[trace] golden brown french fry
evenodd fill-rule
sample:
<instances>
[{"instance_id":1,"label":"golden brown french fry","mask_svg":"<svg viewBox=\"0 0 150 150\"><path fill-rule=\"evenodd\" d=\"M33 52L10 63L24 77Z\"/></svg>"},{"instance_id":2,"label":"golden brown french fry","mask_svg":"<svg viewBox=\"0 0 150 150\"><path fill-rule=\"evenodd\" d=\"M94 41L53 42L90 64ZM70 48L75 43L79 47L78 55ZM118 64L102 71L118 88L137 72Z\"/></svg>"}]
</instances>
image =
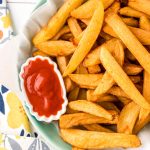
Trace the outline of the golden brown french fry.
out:
<instances>
[{"instance_id":1,"label":"golden brown french fry","mask_svg":"<svg viewBox=\"0 0 150 150\"><path fill-rule=\"evenodd\" d=\"M112 12L117 13L118 13L118 12L120 8L120 2L119 1L115 1L105 12L105 16L106 16L110 13Z\"/></svg>"},{"instance_id":2,"label":"golden brown french fry","mask_svg":"<svg viewBox=\"0 0 150 150\"><path fill-rule=\"evenodd\" d=\"M138 21L136 19L130 18L126 18L122 17L123 22L127 25L129 26L138 27Z\"/></svg>"},{"instance_id":3,"label":"golden brown french fry","mask_svg":"<svg viewBox=\"0 0 150 150\"><path fill-rule=\"evenodd\" d=\"M72 16L79 19L88 19L92 17L97 6L98 5L94 2L96 1L90 0L86 2L79 7L75 9L71 12L71 16ZM114 1L115 0L102 0L104 7L104 9L108 8Z\"/></svg>"},{"instance_id":4,"label":"golden brown french fry","mask_svg":"<svg viewBox=\"0 0 150 150\"><path fill-rule=\"evenodd\" d=\"M96 102L109 101L116 101L117 99L115 96L107 94L100 95L96 95L94 94L94 90L87 90L87 100L90 101Z\"/></svg>"},{"instance_id":5,"label":"golden brown french fry","mask_svg":"<svg viewBox=\"0 0 150 150\"><path fill-rule=\"evenodd\" d=\"M87 25L89 25L90 21L90 19L80 19L81 21Z\"/></svg>"},{"instance_id":6,"label":"golden brown french fry","mask_svg":"<svg viewBox=\"0 0 150 150\"><path fill-rule=\"evenodd\" d=\"M96 116L105 118L109 120L112 120L112 116L109 112L99 105L89 101L85 100L77 100L69 103L69 107L74 110L80 111L91 114L91 115L95 115Z\"/></svg>"},{"instance_id":7,"label":"golden brown french fry","mask_svg":"<svg viewBox=\"0 0 150 150\"><path fill-rule=\"evenodd\" d=\"M39 50L51 56L66 56L72 54L75 50L76 46L72 43L68 41L59 40L57 41L48 41L38 44L37 47Z\"/></svg>"},{"instance_id":8,"label":"golden brown french fry","mask_svg":"<svg viewBox=\"0 0 150 150\"><path fill-rule=\"evenodd\" d=\"M85 150L80 148L74 147L72 147L72 150Z\"/></svg>"},{"instance_id":9,"label":"golden brown french fry","mask_svg":"<svg viewBox=\"0 0 150 150\"><path fill-rule=\"evenodd\" d=\"M145 16L141 16L140 19L139 24L140 28L145 30L150 31L150 20L146 17Z\"/></svg>"},{"instance_id":10,"label":"golden brown french fry","mask_svg":"<svg viewBox=\"0 0 150 150\"><path fill-rule=\"evenodd\" d=\"M138 105L133 102L130 103L126 105L125 105L120 114L119 119L117 126L117 132L122 133L131 134L133 133L133 129L139 114L140 108Z\"/></svg>"},{"instance_id":11,"label":"golden brown french fry","mask_svg":"<svg viewBox=\"0 0 150 150\"><path fill-rule=\"evenodd\" d=\"M60 40L68 41L72 42L74 37L73 37L72 33L67 33L63 35L60 37Z\"/></svg>"},{"instance_id":12,"label":"golden brown french fry","mask_svg":"<svg viewBox=\"0 0 150 150\"><path fill-rule=\"evenodd\" d=\"M100 105L104 108L108 110L114 110L119 113L120 113L120 111L114 103L105 101L103 102L99 102Z\"/></svg>"},{"instance_id":13,"label":"golden brown french fry","mask_svg":"<svg viewBox=\"0 0 150 150\"><path fill-rule=\"evenodd\" d=\"M88 68L88 72L91 74L95 74L101 72L101 69L99 65L95 65L93 66L89 66Z\"/></svg>"},{"instance_id":14,"label":"golden brown french fry","mask_svg":"<svg viewBox=\"0 0 150 150\"><path fill-rule=\"evenodd\" d=\"M94 94L99 95L106 93L115 83L114 79L112 78L110 74L106 71L103 76L94 92ZM117 61L119 64L120 65L122 66L124 62L124 50L122 45L120 41L119 40L115 42L117 43L112 46L114 46L112 50L111 50L114 57Z\"/></svg>"},{"instance_id":15,"label":"golden brown french fry","mask_svg":"<svg viewBox=\"0 0 150 150\"><path fill-rule=\"evenodd\" d=\"M133 56L133 54L128 50L126 50L126 54L125 55L129 60L134 61L137 59Z\"/></svg>"},{"instance_id":16,"label":"golden brown french fry","mask_svg":"<svg viewBox=\"0 0 150 150\"><path fill-rule=\"evenodd\" d=\"M61 116L59 122L60 128L70 128L74 126L76 126L88 124L98 123L105 124L117 124L118 120L118 115L114 116L113 120L109 120L102 117L98 117L90 114L84 113L75 113L73 114L66 114Z\"/></svg>"},{"instance_id":17,"label":"golden brown french fry","mask_svg":"<svg viewBox=\"0 0 150 150\"><path fill-rule=\"evenodd\" d=\"M136 103L143 108L148 109L150 110L150 105L137 89L133 83L127 75L116 61L111 54L107 49L103 47L101 50L100 55L101 60L103 65L109 74L113 77L116 82L130 98Z\"/></svg>"},{"instance_id":18,"label":"golden brown french fry","mask_svg":"<svg viewBox=\"0 0 150 150\"><path fill-rule=\"evenodd\" d=\"M125 148L132 147L139 147L141 144L139 138L135 135L129 135L121 133L111 133L105 132L87 131L75 129L61 129L60 131L62 139L65 141L70 144L81 148L94 149L99 149L123 147ZM87 143L89 144L84 144Z\"/></svg>"},{"instance_id":19,"label":"golden brown french fry","mask_svg":"<svg viewBox=\"0 0 150 150\"><path fill-rule=\"evenodd\" d=\"M146 17L150 18L150 16L149 16L142 12L136 10L130 7L124 7L120 9L119 12L120 14L126 16L131 17L140 18L142 16L146 16Z\"/></svg>"},{"instance_id":20,"label":"golden brown french fry","mask_svg":"<svg viewBox=\"0 0 150 150\"><path fill-rule=\"evenodd\" d=\"M32 54L34 57L39 55L40 56L48 57L49 56L45 53L41 51L37 50L38 51L34 51Z\"/></svg>"},{"instance_id":21,"label":"golden brown french fry","mask_svg":"<svg viewBox=\"0 0 150 150\"><path fill-rule=\"evenodd\" d=\"M36 45L42 42L44 42L48 40L49 39L50 39L56 35L58 31L62 28L70 14L70 12L76 8L81 5L84 0L68 0L68 1L63 4L63 5L57 12L49 21L47 26L43 28L34 36L33 41L34 45Z\"/></svg>"},{"instance_id":22,"label":"golden brown french fry","mask_svg":"<svg viewBox=\"0 0 150 150\"><path fill-rule=\"evenodd\" d=\"M90 131L104 132L114 133L113 132L113 131L102 126L98 124L88 124L90 125L86 124L88 125L83 125L83 127Z\"/></svg>"},{"instance_id":23,"label":"golden brown french fry","mask_svg":"<svg viewBox=\"0 0 150 150\"><path fill-rule=\"evenodd\" d=\"M139 65L131 64L128 63L124 64L123 68L125 72L129 75L136 75L142 72L143 68Z\"/></svg>"},{"instance_id":24,"label":"golden brown french fry","mask_svg":"<svg viewBox=\"0 0 150 150\"><path fill-rule=\"evenodd\" d=\"M150 73L150 55L149 53L144 47L137 39L134 35L123 22L118 15L114 14L110 15L112 16L109 16L105 19L107 23L111 26L116 33L124 43L130 51L136 58L144 69L148 72Z\"/></svg>"},{"instance_id":25,"label":"golden brown french fry","mask_svg":"<svg viewBox=\"0 0 150 150\"><path fill-rule=\"evenodd\" d=\"M63 56L58 56L60 57L56 57L57 63L59 67L59 69L61 73L62 75L63 73L66 68L68 61L68 59L67 58ZM65 77L64 79L64 83L66 88L67 93L68 92L72 90L73 90L74 86L74 85L70 78L69 77Z\"/></svg>"},{"instance_id":26,"label":"golden brown french fry","mask_svg":"<svg viewBox=\"0 0 150 150\"><path fill-rule=\"evenodd\" d=\"M118 96L118 99L124 104L122 105L126 105L129 104L132 100L128 98L124 97Z\"/></svg>"},{"instance_id":27,"label":"golden brown french fry","mask_svg":"<svg viewBox=\"0 0 150 150\"><path fill-rule=\"evenodd\" d=\"M71 109L71 108L67 106L66 110L66 114L70 114L79 113L79 111Z\"/></svg>"},{"instance_id":28,"label":"golden brown french fry","mask_svg":"<svg viewBox=\"0 0 150 150\"><path fill-rule=\"evenodd\" d=\"M100 34L100 36L106 40L108 40L113 39L111 38L113 37L108 34L102 31Z\"/></svg>"},{"instance_id":29,"label":"golden brown french fry","mask_svg":"<svg viewBox=\"0 0 150 150\"><path fill-rule=\"evenodd\" d=\"M134 0L129 0L128 5L129 6L132 8L142 12L148 15L150 15L150 6L149 8L150 4L150 1L148 0L136 0L132 1Z\"/></svg>"},{"instance_id":30,"label":"golden brown french fry","mask_svg":"<svg viewBox=\"0 0 150 150\"><path fill-rule=\"evenodd\" d=\"M77 84L82 88L86 88L93 89L97 86L103 75L104 74L70 74L69 77L71 80Z\"/></svg>"},{"instance_id":31,"label":"golden brown french fry","mask_svg":"<svg viewBox=\"0 0 150 150\"><path fill-rule=\"evenodd\" d=\"M69 25L70 30L72 33L74 37L76 37L83 32L82 31L82 30L76 19L72 17L70 17L67 21L68 23L68 27Z\"/></svg>"},{"instance_id":32,"label":"golden brown french fry","mask_svg":"<svg viewBox=\"0 0 150 150\"><path fill-rule=\"evenodd\" d=\"M80 74L88 74L88 72L87 68L84 67L82 63L81 63L78 68Z\"/></svg>"},{"instance_id":33,"label":"golden brown french fry","mask_svg":"<svg viewBox=\"0 0 150 150\"><path fill-rule=\"evenodd\" d=\"M79 91L78 98L76 98L80 100L85 99L86 100L87 99L87 95L86 94L87 90L85 89L81 89L81 87Z\"/></svg>"},{"instance_id":34,"label":"golden brown french fry","mask_svg":"<svg viewBox=\"0 0 150 150\"><path fill-rule=\"evenodd\" d=\"M136 28L129 26L128 27L131 31L133 33L132 36L134 34L143 45L150 45L150 31L148 31L138 28ZM103 31L108 34L114 37L118 38L119 34L117 37L117 35L113 29L108 25L106 25L103 27ZM122 30L121 31L122 33Z\"/></svg>"},{"instance_id":35,"label":"golden brown french fry","mask_svg":"<svg viewBox=\"0 0 150 150\"><path fill-rule=\"evenodd\" d=\"M73 101L77 99L79 93L79 89L81 88L78 87L76 87L69 93L68 98L69 101Z\"/></svg>"},{"instance_id":36,"label":"golden brown french fry","mask_svg":"<svg viewBox=\"0 0 150 150\"><path fill-rule=\"evenodd\" d=\"M68 26L65 26L61 29L60 30L52 39L53 40L57 40L63 35L70 32L70 30Z\"/></svg>"},{"instance_id":37,"label":"golden brown french fry","mask_svg":"<svg viewBox=\"0 0 150 150\"><path fill-rule=\"evenodd\" d=\"M104 11L102 2L98 0L94 0L97 2L97 7L89 24L85 31L85 32L82 37L73 55L70 60L68 65L63 75L64 76L66 76L74 71L77 67L82 61L90 50L95 42L99 34L103 23Z\"/></svg>"}]
</instances>

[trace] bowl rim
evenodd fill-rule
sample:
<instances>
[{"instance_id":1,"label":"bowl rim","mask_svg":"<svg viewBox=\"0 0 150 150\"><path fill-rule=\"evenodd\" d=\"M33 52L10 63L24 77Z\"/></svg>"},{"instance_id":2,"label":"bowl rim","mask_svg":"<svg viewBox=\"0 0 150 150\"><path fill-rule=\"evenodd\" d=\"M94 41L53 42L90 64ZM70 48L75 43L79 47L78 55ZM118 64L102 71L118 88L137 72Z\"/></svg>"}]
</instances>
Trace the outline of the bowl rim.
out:
<instances>
[{"instance_id":1,"label":"bowl rim","mask_svg":"<svg viewBox=\"0 0 150 150\"><path fill-rule=\"evenodd\" d=\"M61 74L57 67L57 64L52 60L48 57L36 56L34 57L29 57L24 64L22 64L20 73L19 74L20 83L22 92L25 98L25 100L24 98L25 103L29 109L29 110L31 114L32 115L39 121L43 121L47 123L49 123L53 121L54 120L58 120L62 114L64 114L66 112L66 108L68 103L68 100L66 96L66 91L63 79ZM60 84L62 88L62 94L63 92L62 98L63 96L64 101L62 105L62 109L58 111L56 115L50 115L49 117L43 116L45 115L39 116L37 112L33 111L33 107L29 100L27 95L26 92L24 85L24 80L22 76L24 72L24 67L28 66L31 61L35 61L37 59L41 59L42 61L47 60L49 64L53 65L54 66L54 70L58 77Z\"/></svg>"}]
</instances>

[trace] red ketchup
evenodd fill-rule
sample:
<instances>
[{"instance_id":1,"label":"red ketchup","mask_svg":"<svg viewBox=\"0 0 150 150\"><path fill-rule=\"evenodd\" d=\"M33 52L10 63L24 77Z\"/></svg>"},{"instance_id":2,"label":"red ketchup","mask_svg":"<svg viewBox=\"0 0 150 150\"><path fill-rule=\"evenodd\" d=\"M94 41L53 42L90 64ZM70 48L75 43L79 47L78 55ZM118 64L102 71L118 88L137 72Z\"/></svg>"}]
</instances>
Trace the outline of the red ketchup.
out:
<instances>
[{"instance_id":1,"label":"red ketchup","mask_svg":"<svg viewBox=\"0 0 150 150\"><path fill-rule=\"evenodd\" d=\"M42 60L39 58L38 58L33 61L30 61L28 66L24 67L24 72L22 76L24 80L24 85L26 92L28 98L30 102L33 107L33 111L38 113L39 116L44 116L48 117L52 115L56 115L58 111L62 109L62 105L64 102L63 95L63 91L58 77L55 71L54 70L54 66L47 61L49 60Z\"/></svg>"}]
</instances>

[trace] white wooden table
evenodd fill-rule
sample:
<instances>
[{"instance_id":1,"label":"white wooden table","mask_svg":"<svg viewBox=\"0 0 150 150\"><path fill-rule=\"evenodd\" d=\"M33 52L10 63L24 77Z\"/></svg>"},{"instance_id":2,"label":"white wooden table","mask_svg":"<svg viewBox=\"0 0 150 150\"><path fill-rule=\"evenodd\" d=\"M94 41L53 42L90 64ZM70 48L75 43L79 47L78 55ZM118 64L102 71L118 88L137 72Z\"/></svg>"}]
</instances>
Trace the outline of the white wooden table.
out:
<instances>
[{"instance_id":1,"label":"white wooden table","mask_svg":"<svg viewBox=\"0 0 150 150\"><path fill-rule=\"evenodd\" d=\"M39 0L7 0L8 5L10 12L12 21L15 34L19 33L20 30L26 21L38 1Z\"/></svg>"}]
</instances>

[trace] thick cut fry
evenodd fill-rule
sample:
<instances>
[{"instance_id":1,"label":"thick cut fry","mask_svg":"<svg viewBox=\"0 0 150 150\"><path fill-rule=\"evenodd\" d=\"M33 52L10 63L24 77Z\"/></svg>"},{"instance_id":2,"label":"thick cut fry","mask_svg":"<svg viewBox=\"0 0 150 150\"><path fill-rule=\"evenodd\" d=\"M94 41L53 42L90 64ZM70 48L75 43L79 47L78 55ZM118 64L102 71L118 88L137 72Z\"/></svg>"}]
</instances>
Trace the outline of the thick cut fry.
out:
<instances>
[{"instance_id":1,"label":"thick cut fry","mask_svg":"<svg viewBox=\"0 0 150 150\"><path fill-rule=\"evenodd\" d=\"M62 75L63 73L66 68L68 61L68 59L67 58L63 56L60 56L56 58L58 66L59 66L59 69L61 73ZM74 85L70 78L69 77L65 77L64 79L64 83L66 88L67 93L68 92L72 90L73 90L74 86Z\"/></svg>"},{"instance_id":2,"label":"thick cut fry","mask_svg":"<svg viewBox=\"0 0 150 150\"><path fill-rule=\"evenodd\" d=\"M134 126L139 114L140 108L138 105L133 102L130 103L125 106L124 107L121 112L119 118L119 120L117 126L117 132L121 133L132 134L133 132L133 130Z\"/></svg>"},{"instance_id":3,"label":"thick cut fry","mask_svg":"<svg viewBox=\"0 0 150 150\"><path fill-rule=\"evenodd\" d=\"M87 68L84 67L83 64L80 64L78 68L80 74L88 74L88 72Z\"/></svg>"},{"instance_id":4,"label":"thick cut fry","mask_svg":"<svg viewBox=\"0 0 150 150\"><path fill-rule=\"evenodd\" d=\"M76 100L78 101L74 101L69 103L69 107L74 110L80 111L91 114L96 116L105 118L109 120L112 120L112 116L109 112L99 105L89 101L85 100Z\"/></svg>"},{"instance_id":5,"label":"thick cut fry","mask_svg":"<svg viewBox=\"0 0 150 150\"><path fill-rule=\"evenodd\" d=\"M63 5L51 19L49 20L48 25L38 32L33 39L34 46L35 45L36 45L42 42L44 42L48 40L49 39L50 39L56 35L58 31L62 28L70 14L70 12L82 4L83 0L68 0L68 1L63 4Z\"/></svg>"},{"instance_id":6,"label":"thick cut fry","mask_svg":"<svg viewBox=\"0 0 150 150\"><path fill-rule=\"evenodd\" d=\"M68 21L68 25L74 37L76 37L83 32L82 31L82 30L76 19L72 17L71 17L66 21Z\"/></svg>"},{"instance_id":7,"label":"thick cut fry","mask_svg":"<svg viewBox=\"0 0 150 150\"><path fill-rule=\"evenodd\" d=\"M150 110L150 105L141 94L137 89L133 83L127 75L116 61L110 53L106 48L102 48L101 50L100 57L103 64L105 68L108 72L114 79L116 82L130 98L136 103L143 108L148 109Z\"/></svg>"},{"instance_id":8,"label":"thick cut fry","mask_svg":"<svg viewBox=\"0 0 150 150\"><path fill-rule=\"evenodd\" d=\"M78 98L80 100L85 99L86 100L87 99L87 95L86 94L87 90L85 89L80 89L78 96L77 100Z\"/></svg>"},{"instance_id":9,"label":"thick cut fry","mask_svg":"<svg viewBox=\"0 0 150 150\"><path fill-rule=\"evenodd\" d=\"M112 14L112 15L108 17L105 19L106 21L113 29L120 38L131 52L136 58L145 70L150 73L150 55L149 53L144 47L137 39L133 34L123 22L118 15L114 14Z\"/></svg>"},{"instance_id":10,"label":"thick cut fry","mask_svg":"<svg viewBox=\"0 0 150 150\"><path fill-rule=\"evenodd\" d=\"M119 113L120 113L120 111L114 103L110 102L104 102L106 101L102 102L99 102L100 105L104 108L108 110L114 110Z\"/></svg>"},{"instance_id":11,"label":"thick cut fry","mask_svg":"<svg viewBox=\"0 0 150 150\"><path fill-rule=\"evenodd\" d=\"M87 90L87 100L90 101L97 102L110 101L116 101L117 100L115 96L110 95L106 94L100 95L96 95L94 94L94 90Z\"/></svg>"},{"instance_id":12,"label":"thick cut fry","mask_svg":"<svg viewBox=\"0 0 150 150\"><path fill-rule=\"evenodd\" d=\"M150 1L148 0L136 0L132 1L134 0L129 0L128 5L129 6L137 10L146 13L144 14L150 15Z\"/></svg>"},{"instance_id":13,"label":"thick cut fry","mask_svg":"<svg viewBox=\"0 0 150 150\"><path fill-rule=\"evenodd\" d=\"M86 124L88 125L83 125L83 128L84 126L87 130L91 131L104 132L113 133L113 131L102 126L98 124L88 124L90 125Z\"/></svg>"},{"instance_id":14,"label":"thick cut fry","mask_svg":"<svg viewBox=\"0 0 150 150\"><path fill-rule=\"evenodd\" d=\"M129 63L127 64L128 63L124 64L123 68L125 72L129 75L136 75L142 72L143 69L140 65L130 64Z\"/></svg>"},{"instance_id":15,"label":"thick cut fry","mask_svg":"<svg viewBox=\"0 0 150 150\"><path fill-rule=\"evenodd\" d=\"M101 72L101 69L99 65L95 65L93 66L89 66L88 68L88 72L91 74L95 74Z\"/></svg>"},{"instance_id":16,"label":"thick cut fry","mask_svg":"<svg viewBox=\"0 0 150 150\"><path fill-rule=\"evenodd\" d=\"M138 27L138 21L136 19L130 18L124 18L122 17L123 22L127 25L129 26Z\"/></svg>"},{"instance_id":17,"label":"thick cut fry","mask_svg":"<svg viewBox=\"0 0 150 150\"><path fill-rule=\"evenodd\" d=\"M150 45L150 31L148 31L138 28L136 28L129 26L128 27L131 31L138 39L143 45ZM117 35L114 31L109 25L105 25L103 28L103 31L108 34L114 37L118 38L119 34L117 37ZM122 30L121 31L122 33Z\"/></svg>"},{"instance_id":18,"label":"thick cut fry","mask_svg":"<svg viewBox=\"0 0 150 150\"><path fill-rule=\"evenodd\" d=\"M122 105L126 105L129 104L132 100L128 98L124 97L118 96L118 99L124 104Z\"/></svg>"},{"instance_id":19,"label":"thick cut fry","mask_svg":"<svg viewBox=\"0 0 150 150\"><path fill-rule=\"evenodd\" d=\"M126 16L131 17L140 18L142 16L146 16L146 17L150 18L150 16L149 16L142 12L136 10L130 7L124 7L120 9L119 12L120 14Z\"/></svg>"},{"instance_id":20,"label":"thick cut fry","mask_svg":"<svg viewBox=\"0 0 150 150\"><path fill-rule=\"evenodd\" d=\"M39 55L40 56L48 57L49 56L45 53L41 51L37 50L38 51L34 51L32 54L34 57Z\"/></svg>"},{"instance_id":21,"label":"thick cut fry","mask_svg":"<svg viewBox=\"0 0 150 150\"><path fill-rule=\"evenodd\" d=\"M72 145L75 146L82 148L93 149L99 149L124 147L124 148L133 147L137 147L141 145L139 138L135 135L130 135L119 133L110 133L104 132L88 131L73 129L61 129L61 136L63 139L63 140Z\"/></svg>"},{"instance_id":22,"label":"thick cut fry","mask_svg":"<svg viewBox=\"0 0 150 150\"><path fill-rule=\"evenodd\" d=\"M140 27L141 29L145 30L150 31L150 20L146 17L145 16L141 16L140 19L140 23L139 21Z\"/></svg>"},{"instance_id":23,"label":"thick cut fry","mask_svg":"<svg viewBox=\"0 0 150 150\"><path fill-rule=\"evenodd\" d=\"M57 40L63 35L70 32L70 30L68 26L64 26L52 39L53 40Z\"/></svg>"},{"instance_id":24,"label":"thick cut fry","mask_svg":"<svg viewBox=\"0 0 150 150\"><path fill-rule=\"evenodd\" d=\"M104 74L70 74L69 76L71 80L77 84L82 88L86 88L93 89L97 86L103 75Z\"/></svg>"},{"instance_id":25,"label":"thick cut fry","mask_svg":"<svg viewBox=\"0 0 150 150\"><path fill-rule=\"evenodd\" d=\"M74 126L89 124L97 123L106 124L116 124L118 121L118 115L114 116L113 120L109 120L102 117L98 117L90 114L84 113L74 113L76 114L71 114L63 115L61 116L59 122L60 128L70 128Z\"/></svg>"},{"instance_id":26,"label":"thick cut fry","mask_svg":"<svg viewBox=\"0 0 150 150\"><path fill-rule=\"evenodd\" d=\"M106 93L115 83L114 79L112 78L110 74L106 71L104 74L97 87L95 90L94 94L99 95ZM124 62L124 50L122 45L120 41L119 40L115 42L117 43L113 45L114 46L112 51L111 49L113 55L119 64L122 66Z\"/></svg>"},{"instance_id":27,"label":"thick cut fry","mask_svg":"<svg viewBox=\"0 0 150 150\"><path fill-rule=\"evenodd\" d=\"M74 46L71 42L67 41L59 40L57 41L48 41L38 44L37 47L39 50L51 56L66 56L72 54L75 50L76 46Z\"/></svg>"},{"instance_id":28,"label":"thick cut fry","mask_svg":"<svg viewBox=\"0 0 150 150\"><path fill-rule=\"evenodd\" d=\"M129 50L126 50L126 54L125 54L128 59L132 61L136 61L136 59L133 55Z\"/></svg>"},{"instance_id":29,"label":"thick cut fry","mask_svg":"<svg viewBox=\"0 0 150 150\"><path fill-rule=\"evenodd\" d=\"M66 76L74 71L77 67L82 61L90 50L95 42L100 32L102 26L104 14L104 11L102 2L98 0L95 0L96 3L97 1L97 7L92 18L81 39L76 50L71 58L71 59L67 67L67 68L64 73L63 76Z\"/></svg>"},{"instance_id":30,"label":"thick cut fry","mask_svg":"<svg viewBox=\"0 0 150 150\"><path fill-rule=\"evenodd\" d=\"M68 98L69 101L73 101L77 99L79 93L79 89L81 88L78 87L76 87L69 93Z\"/></svg>"},{"instance_id":31,"label":"thick cut fry","mask_svg":"<svg viewBox=\"0 0 150 150\"><path fill-rule=\"evenodd\" d=\"M83 4L79 7L75 9L71 12L71 16L72 16L79 19L87 19L92 17L97 6L98 5L94 2L96 1L90 0L88 1L87 2ZM103 1L104 9L108 8L114 1L115 0L101 0Z\"/></svg>"},{"instance_id":32,"label":"thick cut fry","mask_svg":"<svg viewBox=\"0 0 150 150\"><path fill-rule=\"evenodd\" d=\"M66 110L66 114L70 114L79 113L79 111L71 109L71 108L67 106Z\"/></svg>"}]
</instances>

